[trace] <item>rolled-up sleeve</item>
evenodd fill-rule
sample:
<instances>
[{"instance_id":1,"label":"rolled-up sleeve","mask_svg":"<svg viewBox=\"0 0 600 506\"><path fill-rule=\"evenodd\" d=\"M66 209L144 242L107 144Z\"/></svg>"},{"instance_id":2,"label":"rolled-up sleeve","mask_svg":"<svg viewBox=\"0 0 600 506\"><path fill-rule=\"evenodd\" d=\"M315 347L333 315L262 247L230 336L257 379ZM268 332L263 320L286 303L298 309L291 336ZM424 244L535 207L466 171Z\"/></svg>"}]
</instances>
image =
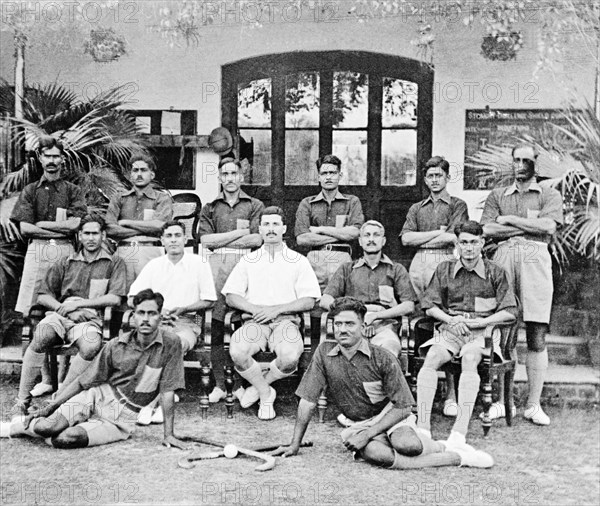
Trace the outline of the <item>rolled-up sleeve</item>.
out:
<instances>
[{"instance_id":1,"label":"rolled-up sleeve","mask_svg":"<svg viewBox=\"0 0 600 506\"><path fill-rule=\"evenodd\" d=\"M214 220L212 218L212 210L213 206L211 202L202 208L199 223L199 236L201 237L204 235L216 233L216 228L214 224Z\"/></svg>"},{"instance_id":2,"label":"rolled-up sleeve","mask_svg":"<svg viewBox=\"0 0 600 506\"><path fill-rule=\"evenodd\" d=\"M483 225L490 223L494 223L500 214L500 208L498 198L498 193L493 190L488 196L486 200L480 222Z\"/></svg>"},{"instance_id":3,"label":"rolled-up sleeve","mask_svg":"<svg viewBox=\"0 0 600 506\"><path fill-rule=\"evenodd\" d=\"M34 197L35 189L34 185L27 185L20 194L11 214L11 220L18 222L24 222L34 224L35 222Z\"/></svg>"},{"instance_id":4,"label":"rolled-up sleeve","mask_svg":"<svg viewBox=\"0 0 600 506\"><path fill-rule=\"evenodd\" d=\"M297 210L296 215L295 228L294 232L296 237L302 234L310 232L310 204L308 198L304 198L300 203Z\"/></svg>"},{"instance_id":5,"label":"rolled-up sleeve","mask_svg":"<svg viewBox=\"0 0 600 506\"><path fill-rule=\"evenodd\" d=\"M315 273L306 257L301 257L299 263L298 262L299 273L296 280L295 289L297 298L309 297L317 299L321 297L320 287Z\"/></svg>"},{"instance_id":6,"label":"rolled-up sleeve","mask_svg":"<svg viewBox=\"0 0 600 506\"><path fill-rule=\"evenodd\" d=\"M430 282L421 299L421 309L427 309L435 306L443 309L442 290L442 283L441 279L443 276L443 269L442 271L443 263L437 267L437 268Z\"/></svg>"},{"instance_id":7,"label":"rolled-up sleeve","mask_svg":"<svg viewBox=\"0 0 600 506\"><path fill-rule=\"evenodd\" d=\"M549 188L543 194L543 199L542 208L539 214L539 218L551 218L558 224L562 224L564 219L563 216L563 201L559 192L553 188Z\"/></svg>"},{"instance_id":8,"label":"rolled-up sleeve","mask_svg":"<svg viewBox=\"0 0 600 506\"><path fill-rule=\"evenodd\" d=\"M347 226L353 226L360 229L364 222L364 216L360 199L353 195L350 199L349 211L349 215L347 219Z\"/></svg>"},{"instance_id":9,"label":"rolled-up sleeve","mask_svg":"<svg viewBox=\"0 0 600 506\"><path fill-rule=\"evenodd\" d=\"M394 289L398 297L400 302L411 301L417 301L418 299L413 287L408 273L404 267L399 264L394 264Z\"/></svg>"},{"instance_id":10,"label":"rolled-up sleeve","mask_svg":"<svg viewBox=\"0 0 600 506\"><path fill-rule=\"evenodd\" d=\"M325 348L322 343L317 349L297 389L295 393L297 396L309 402L316 404L323 390L327 384L326 376L324 370L323 355L325 352Z\"/></svg>"},{"instance_id":11,"label":"rolled-up sleeve","mask_svg":"<svg viewBox=\"0 0 600 506\"><path fill-rule=\"evenodd\" d=\"M107 293L123 297L127 295L126 278L126 268L124 260L118 256L113 256L113 260L112 270L108 286Z\"/></svg>"},{"instance_id":12,"label":"rolled-up sleeve","mask_svg":"<svg viewBox=\"0 0 600 506\"><path fill-rule=\"evenodd\" d=\"M409 209L406 218L405 222L401 231L400 236L407 232L413 232L418 231L417 218L417 212L419 204L413 204Z\"/></svg>"},{"instance_id":13,"label":"rolled-up sleeve","mask_svg":"<svg viewBox=\"0 0 600 506\"><path fill-rule=\"evenodd\" d=\"M172 199L168 194L161 192L157 192L157 202L156 207L154 211L154 219L165 222L170 221L173 217L173 203Z\"/></svg>"},{"instance_id":14,"label":"rolled-up sleeve","mask_svg":"<svg viewBox=\"0 0 600 506\"><path fill-rule=\"evenodd\" d=\"M243 257L234 268L228 278L221 292L223 295L234 294L242 297L246 297L248 289L248 282L247 263Z\"/></svg>"},{"instance_id":15,"label":"rolled-up sleeve","mask_svg":"<svg viewBox=\"0 0 600 506\"><path fill-rule=\"evenodd\" d=\"M67 210L67 217L76 217L81 218L86 215L87 211L87 206L84 194L81 188L75 185L69 185L70 197L70 204Z\"/></svg>"}]
</instances>

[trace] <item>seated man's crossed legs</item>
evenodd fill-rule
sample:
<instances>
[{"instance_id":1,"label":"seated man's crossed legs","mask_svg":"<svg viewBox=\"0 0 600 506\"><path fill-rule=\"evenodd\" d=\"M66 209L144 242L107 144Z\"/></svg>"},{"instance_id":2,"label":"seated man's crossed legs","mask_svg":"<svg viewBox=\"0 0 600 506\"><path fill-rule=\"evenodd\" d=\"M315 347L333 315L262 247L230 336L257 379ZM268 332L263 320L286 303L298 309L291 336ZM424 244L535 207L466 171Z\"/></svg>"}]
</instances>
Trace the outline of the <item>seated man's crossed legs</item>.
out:
<instances>
[{"instance_id":1,"label":"seated man's crossed legs","mask_svg":"<svg viewBox=\"0 0 600 506\"><path fill-rule=\"evenodd\" d=\"M258 413L260 419L268 420L276 416L273 406L276 396L276 392L271 383L291 375L297 370L299 360L303 350L303 343L301 333L298 327L298 318L286 316L267 324L259 324L252 321L248 321L232 335L230 346L230 354L236 369L240 376L247 380L251 386L247 388L240 400L241 408L247 408L260 399L260 407ZM269 364L269 368L264 375L260 366L252 357L258 352L268 348L275 352L277 358Z\"/></svg>"},{"instance_id":2,"label":"seated man's crossed legs","mask_svg":"<svg viewBox=\"0 0 600 506\"><path fill-rule=\"evenodd\" d=\"M417 377L418 427L431 434L431 422L430 418L438 380L437 370L452 359L453 355L460 355L462 370L459 380L458 391L458 415L453 426L451 434L447 441L451 444L464 444L470 420L480 386L480 378L476 369L483 358L484 350L482 343L483 333L477 332L472 333L471 341L464 344L458 342L454 335L444 336L448 332L444 332L433 338L438 340L429 348L423 365Z\"/></svg>"},{"instance_id":3,"label":"seated man's crossed legs","mask_svg":"<svg viewBox=\"0 0 600 506\"><path fill-rule=\"evenodd\" d=\"M24 355L17 402L17 408L24 413L31 403L31 390L35 384L45 359L46 352L53 346L64 343L77 347L78 353L71 362L70 368L62 386L63 389L79 376L89 365L102 347L101 321L96 318L80 323L75 322L52 311L39 323L34 332L33 338Z\"/></svg>"}]
</instances>

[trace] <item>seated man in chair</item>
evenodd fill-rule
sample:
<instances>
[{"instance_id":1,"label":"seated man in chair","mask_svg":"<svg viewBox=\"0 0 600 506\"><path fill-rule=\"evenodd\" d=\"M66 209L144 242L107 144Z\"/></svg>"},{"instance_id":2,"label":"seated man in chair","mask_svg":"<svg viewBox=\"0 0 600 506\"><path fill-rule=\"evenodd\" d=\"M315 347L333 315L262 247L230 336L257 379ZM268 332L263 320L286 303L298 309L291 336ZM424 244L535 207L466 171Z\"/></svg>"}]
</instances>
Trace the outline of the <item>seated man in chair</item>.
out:
<instances>
[{"instance_id":1,"label":"seated man in chair","mask_svg":"<svg viewBox=\"0 0 600 506\"><path fill-rule=\"evenodd\" d=\"M276 417L273 407L277 392L269 384L295 373L303 348L303 342L299 326L299 317L294 314L312 309L321 294L317 278L306 257L288 248L283 241L283 236L287 230L283 210L275 205L265 208L261 216L259 230L264 242L261 248L242 257L227 280L222 291L228 305L250 315L244 325L233 334L230 345L230 355L239 374L251 384L240 398L241 408L247 408L260 399L259 418L265 420ZM270 363L270 367L264 378L260 365L252 358L259 350L264 350L268 347L277 354L277 359Z\"/></svg>"},{"instance_id":2,"label":"seated man in chair","mask_svg":"<svg viewBox=\"0 0 600 506\"><path fill-rule=\"evenodd\" d=\"M126 293L125 266L122 259L108 254L101 246L106 237L105 222L101 217L87 215L82 218L79 225L78 238L82 246L81 251L59 261L51 266L39 291L38 303L48 308L48 312L35 329L33 337L24 355L18 395L15 410L25 413L31 402L31 391L45 359L45 352L56 344L63 343L76 347L79 352L72 362L62 387L63 389L87 368L102 346L102 319L98 312L106 307L119 305Z\"/></svg>"},{"instance_id":3,"label":"seated man in chair","mask_svg":"<svg viewBox=\"0 0 600 506\"><path fill-rule=\"evenodd\" d=\"M26 437L51 438L51 443L55 448L67 449L101 445L128 439L132 432L140 408L150 402L160 391L165 414L163 445L185 449L183 443L173 435L174 413L174 391L185 387L183 357L181 343L175 334L159 328L163 299L162 295L146 289L133 297L135 329L109 341L85 372L72 383L64 388L49 405L27 417L18 416L9 422L0 422L0 437Z\"/></svg>"},{"instance_id":4,"label":"seated man in chair","mask_svg":"<svg viewBox=\"0 0 600 506\"><path fill-rule=\"evenodd\" d=\"M433 441L427 433L418 429L411 409L414 401L398 362L390 353L364 339L366 306L356 299L345 297L336 300L329 310L334 322L334 332L336 343L325 341L318 348L296 392L300 399L292 442L289 446L277 449L273 455L293 456L297 454L303 437L314 412L321 393L326 386L328 394L346 417L359 421L341 432L341 438L347 449L378 466L394 469L412 469L443 466L466 466L486 468L493 466L493 457L466 444L451 447L441 442Z\"/></svg>"},{"instance_id":5,"label":"seated man in chair","mask_svg":"<svg viewBox=\"0 0 600 506\"><path fill-rule=\"evenodd\" d=\"M428 315L442 322L433 337L421 346L421 351L429 348L423 365L417 377L417 400L419 408L418 428L430 432L430 416L438 380L437 370L455 356L461 357L462 370L458 386L458 415L447 443L452 445L464 443L473 408L479 391L480 381L477 369L486 351L484 344L484 333L487 325L514 322L517 312L516 301L504 270L495 264L482 258L481 253L484 243L482 225L473 221L466 221L455 227L459 260L445 261L439 265L421 301L421 305ZM494 351L499 354L500 332L494 335Z\"/></svg>"}]
</instances>

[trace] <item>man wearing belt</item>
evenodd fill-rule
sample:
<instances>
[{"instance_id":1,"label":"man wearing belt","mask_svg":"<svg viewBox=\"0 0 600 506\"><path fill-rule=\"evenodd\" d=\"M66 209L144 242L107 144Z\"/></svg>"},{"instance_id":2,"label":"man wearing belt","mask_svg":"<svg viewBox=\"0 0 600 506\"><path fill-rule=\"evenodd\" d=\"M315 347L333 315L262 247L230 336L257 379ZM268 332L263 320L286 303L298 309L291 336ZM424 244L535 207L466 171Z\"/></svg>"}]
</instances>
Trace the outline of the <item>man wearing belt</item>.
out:
<instances>
[{"instance_id":1,"label":"man wearing belt","mask_svg":"<svg viewBox=\"0 0 600 506\"><path fill-rule=\"evenodd\" d=\"M300 399L292 442L289 446L277 449L273 454L289 457L297 454L303 437L315 410L318 399L324 389L346 417L358 421L341 432L342 442L349 451L375 465L391 469L414 469L443 466L467 466L485 468L492 467L494 462L491 456L466 444L449 445L432 439L427 433L418 429L411 409L414 402L398 361L387 352L363 339L364 320L367 310L366 306L356 299L345 297L336 300L331 308L336 343L326 341L320 344L296 392Z\"/></svg>"},{"instance_id":2,"label":"man wearing belt","mask_svg":"<svg viewBox=\"0 0 600 506\"><path fill-rule=\"evenodd\" d=\"M64 149L60 140L50 136L44 136L39 139L37 151L39 161L43 169L43 175L39 181L28 184L21 193L10 218L19 224L20 232L23 237L30 239L25 259L19 292L15 310L27 316L32 305L36 303L40 286L48 270L52 264L72 254L74 250L72 241L79 225L80 218L88 211L83 193L79 187L60 178L64 159ZM46 363L42 369L42 382L33 387L33 393L36 397L52 391L50 376Z\"/></svg>"},{"instance_id":3,"label":"man wearing belt","mask_svg":"<svg viewBox=\"0 0 600 506\"><path fill-rule=\"evenodd\" d=\"M396 318L410 314L414 311L414 301L416 297L407 272L403 266L390 260L382 251L386 241L385 230L382 224L372 219L363 224L360 230L359 243L363 250L363 257L357 260L345 263L337 270L330 280L321 299L320 304L323 309L329 310L335 299L344 296L356 298L366 305L368 311L365 317L366 337L371 338L372 344L380 346L391 352L397 357L401 350L401 344L397 334L397 325Z\"/></svg>"},{"instance_id":4,"label":"man wearing belt","mask_svg":"<svg viewBox=\"0 0 600 506\"><path fill-rule=\"evenodd\" d=\"M517 307L514 295L503 268L482 258L481 253L484 243L482 226L477 222L469 221L458 225L455 229L459 258L441 263L437 268L431 281L421 300L421 304L426 313L440 322L432 339L421 345L420 350L427 353L422 367L417 377L418 427L430 432L430 418L438 380L437 370L454 356L460 356L462 368L458 388L458 414L448 441L452 445L456 443L464 444L473 408L479 391L480 381L477 368L486 352L484 341L485 328L490 324L511 322L516 319ZM494 350L501 358L500 345L500 331L494 335Z\"/></svg>"},{"instance_id":5,"label":"man wearing belt","mask_svg":"<svg viewBox=\"0 0 600 506\"><path fill-rule=\"evenodd\" d=\"M194 348L202 329L196 322L196 312L211 307L217 298L215 292L211 270L207 261L200 256L192 253L185 252L185 227L180 221L172 220L163 225L161 240L167 254L149 261L131 286L129 292L129 304L132 305L134 295L145 289L150 289L163 295L164 305L162 312L161 324L175 333L181 341L183 355ZM154 404L150 403L140 414L138 423L146 425L150 423L163 423L164 415L160 407L153 413L158 398Z\"/></svg>"},{"instance_id":6,"label":"man wearing belt","mask_svg":"<svg viewBox=\"0 0 600 506\"><path fill-rule=\"evenodd\" d=\"M218 402L227 395L222 387L224 379L223 370L226 359L223 346L224 324L226 309L225 297L221 291L230 273L243 255L261 246L262 238L258 230L260 217L265 205L259 200L249 196L240 189L244 179L240 162L233 158L223 158L219 164L219 178L222 190L215 200L203 207L200 218L199 233L202 245L211 251L209 258L218 298L214 306L212 314L211 343L211 358L216 384L209 397L209 402Z\"/></svg>"},{"instance_id":7,"label":"man wearing belt","mask_svg":"<svg viewBox=\"0 0 600 506\"><path fill-rule=\"evenodd\" d=\"M561 193L554 189L537 184L535 164L538 154L533 145L521 144L513 148L512 153L515 182L508 187L495 189L487 197L481 220L486 236L502 240L493 260L504 268L520 302L526 327L527 345L526 369L528 378L528 400L524 417L539 425L549 425L550 419L540 406L540 399L548 363L548 356L545 341L551 311L553 290L552 265L548 245L557 228L563 221Z\"/></svg>"},{"instance_id":8,"label":"man wearing belt","mask_svg":"<svg viewBox=\"0 0 600 506\"><path fill-rule=\"evenodd\" d=\"M72 383L64 388L49 405L27 417L17 416L10 422L0 422L0 437L26 437L51 438L51 443L55 448L68 449L101 445L128 439L133 431L139 409L160 394L165 415L163 446L185 449L184 444L174 436L174 390L185 388L183 356L180 340L172 333L159 327L163 300L160 293L144 290L133 298L134 312L133 316L135 329L108 342L87 370Z\"/></svg>"},{"instance_id":9,"label":"man wearing belt","mask_svg":"<svg viewBox=\"0 0 600 506\"><path fill-rule=\"evenodd\" d=\"M25 413L31 402L31 391L44 360L46 351L52 346L62 342L77 347L79 352L73 360L61 390L72 382L87 368L102 346L102 319L99 312L106 307L119 305L126 293L125 286L125 267L122 259L109 255L101 246L106 237L104 220L99 217L87 215L80 222L78 238L83 247L81 251L59 261L51 266L41 287L38 302L49 310L44 318L36 327L32 340L24 354L16 410Z\"/></svg>"},{"instance_id":10,"label":"man wearing belt","mask_svg":"<svg viewBox=\"0 0 600 506\"><path fill-rule=\"evenodd\" d=\"M110 201L106 216L107 232L109 237L119 242L117 255L124 259L127 271L127 291L148 261L163 255L163 249L160 245L160 233L165 222L171 220L173 215L173 206L171 197L165 193L157 191L151 187L151 183L155 177L155 165L152 159L144 155L134 155L130 160L130 172L129 176L133 188L114 197Z\"/></svg>"},{"instance_id":11,"label":"man wearing belt","mask_svg":"<svg viewBox=\"0 0 600 506\"><path fill-rule=\"evenodd\" d=\"M282 240L286 230L284 211L280 207L270 206L265 209L261 217L259 230L264 242L263 246L254 252L246 254L234 268L222 291L228 305L245 313L246 323L231 336L230 355L239 374L251 384L240 398L240 406L245 409L260 400L258 418L266 420L276 417L273 406L277 392L269 384L293 374L297 369L299 359L303 351L303 342L300 330L298 313L312 309L321 295L317 279L307 259L300 254L288 248ZM252 357L259 351L268 348L275 352L277 358L271 363L264 377L260 366Z\"/></svg>"},{"instance_id":12,"label":"man wearing belt","mask_svg":"<svg viewBox=\"0 0 600 506\"><path fill-rule=\"evenodd\" d=\"M430 192L427 198L410 206L400 237L403 245L419 248L412 260L409 270L409 275L416 293L419 298L423 295L437 267L441 262L454 259L453 253L456 237L453 232L455 226L469 219L467 205L463 200L449 195L446 189L449 177L450 164L442 156L434 156L425 164L424 173L424 181ZM448 374L446 383L447 387L446 396L443 411L444 415L455 417L459 413L453 377Z\"/></svg>"},{"instance_id":13,"label":"man wearing belt","mask_svg":"<svg viewBox=\"0 0 600 506\"><path fill-rule=\"evenodd\" d=\"M307 197L301 201L297 210L295 222L295 235L298 246L311 247L307 257L317 276L321 291L324 292L330 278L343 263L351 261L352 250L350 243L358 237L360 228L365 221L360 200L357 196L342 194L339 190L339 183L342 176L341 159L331 154L318 159L316 163L321 191L316 195ZM320 328L320 310L316 309L313 313L311 320L312 338L318 339Z\"/></svg>"}]
</instances>

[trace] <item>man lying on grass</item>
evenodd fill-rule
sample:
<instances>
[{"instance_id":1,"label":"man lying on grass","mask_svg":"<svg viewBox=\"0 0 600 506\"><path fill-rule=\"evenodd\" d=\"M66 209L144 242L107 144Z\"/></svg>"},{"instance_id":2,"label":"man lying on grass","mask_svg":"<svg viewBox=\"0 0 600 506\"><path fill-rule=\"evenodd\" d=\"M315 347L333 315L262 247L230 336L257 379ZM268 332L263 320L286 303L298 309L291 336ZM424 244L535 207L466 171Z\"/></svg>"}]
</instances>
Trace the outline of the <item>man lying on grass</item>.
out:
<instances>
[{"instance_id":1,"label":"man lying on grass","mask_svg":"<svg viewBox=\"0 0 600 506\"><path fill-rule=\"evenodd\" d=\"M0 437L20 437L24 436L49 438L53 447L67 449L101 445L127 439L131 435L140 409L152 401L160 392L165 416L163 445L184 449L184 444L173 436L174 411L174 391L185 387L182 345L177 335L159 327L164 296L147 288L134 297L134 330L109 341L100 352L86 371L61 391L51 403L31 415L14 417L11 422L0 422Z\"/></svg>"},{"instance_id":2,"label":"man lying on grass","mask_svg":"<svg viewBox=\"0 0 600 506\"><path fill-rule=\"evenodd\" d=\"M350 297L337 298L329 310L334 322L334 333L337 343L326 341L319 346L296 392L300 399L292 442L289 446L277 449L273 454L286 457L296 455L321 393L327 386L328 398L334 401L346 417L357 422L342 431L341 438L347 449L375 465L395 469L405 469L444 466L466 466L486 468L492 467L494 462L491 456L464 443L451 446L446 443L435 441L416 427L416 418L411 411L414 401L396 357L388 351L378 346L373 345L363 338L365 316L367 309L363 303Z\"/></svg>"}]
</instances>

